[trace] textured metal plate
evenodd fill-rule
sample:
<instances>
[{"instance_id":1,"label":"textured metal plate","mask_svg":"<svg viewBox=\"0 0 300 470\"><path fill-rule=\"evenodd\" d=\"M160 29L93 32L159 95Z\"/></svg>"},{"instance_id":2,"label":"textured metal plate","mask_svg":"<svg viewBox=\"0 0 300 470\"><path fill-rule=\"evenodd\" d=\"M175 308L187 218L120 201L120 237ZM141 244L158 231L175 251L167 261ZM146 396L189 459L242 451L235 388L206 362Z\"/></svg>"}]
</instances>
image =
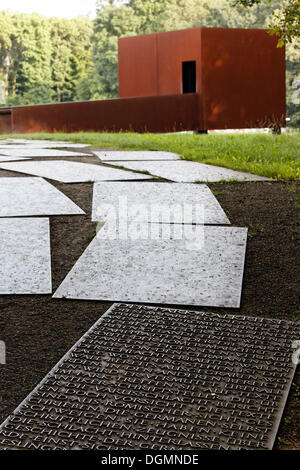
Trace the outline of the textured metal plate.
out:
<instances>
[{"instance_id":1,"label":"textured metal plate","mask_svg":"<svg viewBox=\"0 0 300 470\"><path fill-rule=\"evenodd\" d=\"M294 323L266 319L132 305L116 304L86 333L0 427L0 449L38 449L42 450L75 449L155 449L271 449L273 445L295 369L291 359L293 342L300 334Z\"/></svg>"},{"instance_id":2,"label":"textured metal plate","mask_svg":"<svg viewBox=\"0 0 300 470\"><path fill-rule=\"evenodd\" d=\"M125 217L131 220L137 220L147 222L160 222L167 223L174 222L180 223L231 224L222 208L209 188L203 184L199 185L182 183L175 184L171 183L158 183L154 182L150 184L143 182L101 182L94 185L93 198L92 221L104 221L110 216Z\"/></svg>"},{"instance_id":3,"label":"textured metal plate","mask_svg":"<svg viewBox=\"0 0 300 470\"><path fill-rule=\"evenodd\" d=\"M49 294L52 292L50 247L50 239L49 218L0 218L0 294Z\"/></svg>"},{"instance_id":4,"label":"textured metal plate","mask_svg":"<svg viewBox=\"0 0 300 470\"><path fill-rule=\"evenodd\" d=\"M67 183L84 182L90 181L139 180L152 179L152 177L138 173L112 168L106 166L83 163L71 161L57 160L55 161L30 161L5 164L0 164L0 168L12 171L24 173L47 178Z\"/></svg>"},{"instance_id":5,"label":"textured metal plate","mask_svg":"<svg viewBox=\"0 0 300 470\"><path fill-rule=\"evenodd\" d=\"M179 305L193 305L238 308L240 304L247 237L247 228L169 224L143 224L127 223L124 232L122 220L121 233L115 233L113 224L109 222L104 225L82 255L54 294L55 298L66 298L88 300L100 300ZM135 235L145 238L135 239Z\"/></svg>"},{"instance_id":6,"label":"textured metal plate","mask_svg":"<svg viewBox=\"0 0 300 470\"><path fill-rule=\"evenodd\" d=\"M119 164L124 168L137 171L144 171L156 176L177 182L217 182L221 180L226 180L235 179L243 181L266 181L268 178L247 173L237 171L222 167L189 161L179 160L181 161L176 161L134 162L125 162L123 161Z\"/></svg>"},{"instance_id":7,"label":"textured metal plate","mask_svg":"<svg viewBox=\"0 0 300 470\"><path fill-rule=\"evenodd\" d=\"M84 211L77 206L74 202L48 182L39 177L12 177L4 178L0 178L0 217L32 216L47 215L53 215L84 214Z\"/></svg>"}]
</instances>

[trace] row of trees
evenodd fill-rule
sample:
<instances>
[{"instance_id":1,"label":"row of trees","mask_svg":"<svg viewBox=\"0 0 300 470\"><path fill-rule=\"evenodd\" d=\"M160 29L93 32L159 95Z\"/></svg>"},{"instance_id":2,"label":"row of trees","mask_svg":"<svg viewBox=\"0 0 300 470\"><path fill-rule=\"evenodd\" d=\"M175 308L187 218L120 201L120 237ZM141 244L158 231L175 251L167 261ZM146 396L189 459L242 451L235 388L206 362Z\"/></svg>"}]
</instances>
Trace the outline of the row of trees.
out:
<instances>
[{"instance_id":1,"label":"row of trees","mask_svg":"<svg viewBox=\"0 0 300 470\"><path fill-rule=\"evenodd\" d=\"M71 20L52 18L45 18L38 15L11 14L7 11L0 12L0 79L9 84L8 104L24 104L57 101L86 100L118 97L118 37L128 36L200 26L219 27L268 28L274 16L280 18L280 12L290 4L299 6L299 2L294 0L276 0L270 1L250 0L158 0L97 0L97 15L94 21L81 17ZM281 39L287 41L287 94L288 112L295 124L300 118L295 99L295 82L299 73L300 49L296 40L289 42L290 26ZM247 3L252 8L244 8Z\"/></svg>"},{"instance_id":2,"label":"row of trees","mask_svg":"<svg viewBox=\"0 0 300 470\"><path fill-rule=\"evenodd\" d=\"M66 101L76 99L76 85L79 79L87 73L91 66L91 60L93 24L88 18L81 17L71 20L56 18L45 18L36 14L29 15L25 14L11 14L7 11L1 11L0 16L0 77L8 88L8 105L40 103L55 101Z\"/></svg>"}]
</instances>

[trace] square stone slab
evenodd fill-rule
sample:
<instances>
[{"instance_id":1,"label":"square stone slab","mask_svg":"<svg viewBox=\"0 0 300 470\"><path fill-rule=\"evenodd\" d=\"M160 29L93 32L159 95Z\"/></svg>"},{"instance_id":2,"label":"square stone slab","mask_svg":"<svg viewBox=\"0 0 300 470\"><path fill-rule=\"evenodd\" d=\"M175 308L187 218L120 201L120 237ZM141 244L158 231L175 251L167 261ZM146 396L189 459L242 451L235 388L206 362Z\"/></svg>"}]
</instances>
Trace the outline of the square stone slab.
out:
<instances>
[{"instance_id":1,"label":"square stone slab","mask_svg":"<svg viewBox=\"0 0 300 470\"><path fill-rule=\"evenodd\" d=\"M119 228L119 232L115 236L115 228L110 223L106 223L82 255L54 294L55 298L116 301L182 305L212 306L234 308L238 308L240 304L247 235L247 228L180 225L156 224L125 224L127 235L123 226ZM157 227L162 230L157 239L154 239L157 232ZM139 235L145 239L137 239ZM179 228L181 233L175 233Z\"/></svg>"},{"instance_id":2,"label":"square stone slab","mask_svg":"<svg viewBox=\"0 0 300 470\"><path fill-rule=\"evenodd\" d=\"M51 280L50 234L49 231L49 218L0 218L0 294L48 294L52 293Z\"/></svg>"},{"instance_id":3,"label":"square stone slab","mask_svg":"<svg viewBox=\"0 0 300 470\"><path fill-rule=\"evenodd\" d=\"M228 218L210 189L205 185L198 185L182 183L134 182L102 182L94 184L92 218L93 221L104 221L111 217L125 217L131 220L136 220L137 217L145 222L182 223L230 224ZM110 206L113 206L111 211Z\"/></svg>"},{"instance_id":4,"label":"square stone slab","mask_svg":"<svg viewBox=\"0 0 300 470\"><path fill-rule=\"evenodd\" d=\"M30 161L5 164L0 164L0 168L12 171L30 174L47 178L67 183L86 182L92 181L139 180L152 179L151 176L141 174L108 167L107 166L90 164L70 161L65 161Z\"/></svg>"},{"instance_id":5,"label":"square stone slab","mask_svg":"<svg viewBox=\"0 0 300 470\"><path fill-rule=\"evenodd\" d=\"M108 151L93 151L93 153L99 157L103 161L150 161L179 160L180 156L174 153L162 151Z\"/></svg>"},{"instance_id":6,"label":"square stone slab","mask_svg":"<svg viewBox=\"0 0 300 470\"><path fill-rule=\"evenodd\" d=\"M195 162L179 160L181 161L177 161L137 162L122 162L120 165L125 168L133 170L144 171L156 176L177 182L217 182L221 180L228 180L233 179L243 181L267 181L269 178L264 177L216 166Z\"/></svg>"},{"instance_id":7,"label":"square stone slab","mask_svg":"<svg viewBox=\"0 0 300 470\"><path fill-rule=\"evenodd\" d=\"M293 352L292 344L299 338L299 326L291 322L258 318L152 307L142 305L114 304L64 356L0 427L0 450L124 450L221 450L255 450L272 449L296 367L291 360Z\"/></svg>"},{"instance_id":8,"label":"square stone slab","mask_svg":"<svg viewBox=\"0 0 300 470\"><path fill-rule=\"evenodd\" d=\"M41 178L29 177L9 177L7 178L0 178L0 217L30 216L49 215L53 215L84 214L85 212L81 209L70 199L52 185Z\"/></svg>"},{"instance_id":9,"label":"square stone slab","mask_svg":"<svg viewBox=\"0 0 300 470\"><path fill-rule=\"evenodd\" d=\"M14 148L10 150L10 149L6 148L1 150L2 154L14 157L40 158L45 157L67 157L90 156L91 154L77 152L73 152L66 150L59 150L46 148L44 149L33 147L31 148L24 148L18 149Z\"/></svg>"}]
</instances>

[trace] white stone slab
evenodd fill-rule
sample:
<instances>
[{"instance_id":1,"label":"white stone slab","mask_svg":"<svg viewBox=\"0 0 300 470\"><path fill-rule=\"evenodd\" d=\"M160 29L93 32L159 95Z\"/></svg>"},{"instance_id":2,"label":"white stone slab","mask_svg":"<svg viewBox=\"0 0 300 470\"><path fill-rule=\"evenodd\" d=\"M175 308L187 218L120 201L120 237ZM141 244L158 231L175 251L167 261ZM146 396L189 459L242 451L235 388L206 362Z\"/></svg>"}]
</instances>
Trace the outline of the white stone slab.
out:
<instances>
[{"instance_id":1,"label":"white stone slab","mask_svg":"<svg viewBox=\"0 0 300 470\"><path fill-rule=\"evenodd\" d=\"M25 160L29 160L29 158L27 157L22 157L10 156L6 156L0 155L0 162L7 162L14 161Z\"/></svg>"},{"instance_id":2,"label":"white stone slab","mask_svg":"<svg viewBox=\"0 0 300 470\"><path fill-rule=\"evenodd\" d=\"M108 222L99 232L54 294L55 299L64 297L74 299L141 302L162 304L193 305L239 308L240 304L247 234L247 228L201 226L196 224L197 232L196 242L191 241L186 231L183 239L179 240L172 239L144 240L112 238L114 231ZM157 228L193 228L189 225L143 224L129 224L128 231L132 239L135 230L146 230L151 232ZM204 234L204 243L201 245L201 234Z\"/></svg>"},{"instance_id":3,"label":"white stone slab","mask_svg":"<svg viewBox=\"0 0 300 470\"><path fill-rule=\"evenodd\" d=\"M55 215L84 214L85 212L66 196L52 185L41 178L29 177L9 177L0 179L0 217L32 216L45 215Z\"/></svg>"},{"instance_id":4,"label":"white stone slab","mask_svg":"<svg viewBox=\"0 0 300 470\"><path fill-rule=\"evenodd\" d=\"M91 154L82 153L78 152L74 152L66 150L62 150L50 149L47 148L43 149L32 147L33 148L12 149L11 150L7 149L2 149L1 154L16 157L38 158L47 157L70 157L87 156L91 156Z\"/></svg>"},{"instance_id":5,"label":"white stone slab","mask_svg":"<svg viewBox=\"0 0 300 470\"><path fill-rule=\"evenodd\" d=\"M48 294L52 293L51 278L50 236L49 231L49 219L45 218L4 218L0 220L0 294Z\"/></svg>"},{"instance_id":6,"label":"white stone slab","mask_svg":"<svg viewBox=\"0 0 300 470\"><path fill-rule=\"evenodd\" d=\"M77 144L79 145L73 144L69 145L65 144L36 144L32 143L34 144L13 144L1 145L0 143L0 152L11 151L19 150L20 152L25 150L26 152L29 150L34 149L35 151L39 149L44 149L67 148L65 149L72 148L76 148L83 149L81 148L86 147L88 146Z\"/></svg>"},{"instance_id":7,"label":"white stone slab","mask_svg":"<svg viewBox=\"0 0 300 470\"><path fill-rule=\"evenodd\" d=\"M94 151L93 149L93 153L99 157L103 161L150 161L179 160L180 156L174 153L163 151L102 151Z\"/></svg>"},{"instance_id":8,"label":"white stone slab","mask_svg":"<svg viewBox=\"0 0 300 470\"><path fill-rule=\"evenodd\" d=\"M138 162L125 162L119 163L122 167L133 170L144 171L156 176L168 179L177 182L217 182L221 180L228 180L232 179L244 181L264 181L269 179L264 177L237 171L221 167L194 162L182 160L178 161Z\"/></svg>"},{"instance_id":9,"label":"white stone slab","mask_svg":"<svg viewBox=\"0 0 300 470\"><path fill-rule=\"evenodd\" d=\"M89 146L89 144L83 144L68 142L43 141L33 141L13 142L9 143L11 142L2 143L0 140L0 149L24 149L37 148L41 149L46 148L52 149L50 148L61 148L59 147L68 148L68 147L75 148L84 148Z\"/></svg>"},{"instance_id":10,"label":"white stone slab","mask_svg":"<svg viewBox=\"0 0 300 470\"><path fill-rule=\"evenodd\" d=\"M147 222L182 223L231 224L222 208L209 188L203 184L174 183L144 182L99 182L94 184L92 218L93 221L104 221L109 219L109 217L123 217L133 220ZM111 211L110 206L113 206Z\"/></svg>"},{"instance_id":11,"label":"white stone slab","mask_svg":"<svg viewBox=\"0 0 300 470\"><path fill-rule=\"evenodd\" d=\"M5 164L0 164L0 168L12 171L30 174L47 178L67 183L94 181L136 180L141 180L152 179L152 177L138 173L112 168L106 166L83 163L79 162L67 161L30 161Z\"/></svg>"}]
</instances>

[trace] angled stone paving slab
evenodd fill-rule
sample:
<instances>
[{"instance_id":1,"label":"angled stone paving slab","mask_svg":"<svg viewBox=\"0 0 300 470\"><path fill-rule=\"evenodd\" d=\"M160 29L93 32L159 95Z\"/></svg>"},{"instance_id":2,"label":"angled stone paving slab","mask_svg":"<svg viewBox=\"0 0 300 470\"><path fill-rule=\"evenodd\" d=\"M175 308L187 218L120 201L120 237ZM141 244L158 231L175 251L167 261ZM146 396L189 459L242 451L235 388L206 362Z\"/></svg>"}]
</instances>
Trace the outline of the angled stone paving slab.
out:
<instances>
[{"instance_id":1,"label":"angled stone paving slab","mask_svg":"<svg viewBox=\"0 0 300 470\"><path fill-rule=\"evenodd\" d=\"M296 367L291 359L293 342L299 338L300 330L295 323L261 318L229 315L115 303L66 354L0 427L0 449L14 450L67 450L71 449L102 450L203 450L207 449L232 450L246 449L253 450L272 449Z\"/></svg>"},{"instance_id":2,"label":"angled stone paving slab","mask_svg":"<svg viewBox=\"0 0 300 470\"><path fill-rule=\"evenodd\" d=\"M93 153L99 157L103 161L150 161L179 160L180 156L174 153L162 151L108 151L93 151Z\"/></svg>"},{"instance_id":3,"label":"angled stone paving slab","mask_svg":"<svg viewBox=\"0 0 300 470\"><path fill-rule=\"evenodd\" d=\"M171 180L177 182L217 182L221 180L226 180L235 179L243 181L265 181L270 179L264 177L220 167L195 162L179 160L181 161L172 161L168 162L164 161L150 162L125 162L119 163L122 167L133 170L144 171L156 176Z\"/></svg>"},{"instance_id":4,"label":"angled stone paving slab","mask_svg":"<svg viewBox=\"0 0 300 470\"><path fill-rule=\"evenodd\" d=\"M6 178L0 178L0 217L30 216L47 215L53 215L84 214L85 212L66 196L52 185L41 178L31 177L10 177Z\"/></svg>"},{"instance_id":5,"label":"angled stone paving slab","mask_svg":"<svg viewBox=\"0 0 300 470\"><path fill-rule=\"evenodd\" d=\"M172 222L183 223L230 224L228 218L210 189L205 185L198 185L182 183L162 183L154 182L150 184L142 182L101 182L94 184L92 218L93 221L105 221L109 217L116 215L118 217L126 217L130 220L134 220L139 216L139 221L150 222L161 222L168 223Z\"/></svg>"},{"instance_id":6,"label":"angled stone paving slab","mask_svg":"<svg viewBox=\"0 0 300 470\"><path fill-rule=\"evenodd\" d=\"M100 300L165 304L210 306L238 308L240 304L247 235L247 228L168 224L138 224L122 222L117 235L113 224L107 222L93 240L54 294L54 298L63 298L93 300Z\"/></svg>"},{"instance_id":7,"label":"angled stone paving slab","mask_svg":"<svg viewBox=\"0 0 300 470\"><path fill-rule=\"evenodd\" d=\"M0 155L0 162L7 162L23 160L29 160L29 157L22 157L12 156L8 156ZM1 149L0 152L1 154Z\"/></svg>"},{"instance_id":8,"label":"angled stone paving slab","mask_svg":"<svg viewBox=\"0 0 300 470\"><path fill-rule=\"evenodd\" d=\"M0 164L0 168L8 170L47 178L67 183L85 182L90 181L139 180L152 179L152 177L138 173L112 168L106 166L83 163L79 162L67 161L32 161L20 162L5 164Z\"/></svg>"},{"instance_id":9,"label":"angled stone paving slab","mask_svg":"<svg viewBox=\"0 0 300 470\"><path fill-rule=\"evenodd\" d=\"M33 150L35 151L44 149L51 150L58 148L61 152L64 147L68 151L69 148L77 148L82 149L88 146L84 145L76 144L67 145L69 144L63 144L55 143L51 145L50 143L48 144L13 144L1 145L0 143L0 152L3 151L8 151L6 152L15 151L13 152L18 151L22 152L25 151Z\"/></svg>"},{"instance_id":10,"label":"angled stone paving slab","mask_svg":"<svg viewBox=\"0 0 300 470\"><path fill-rule=\"evenodd\" d=\"M7 148L5 149L1 149L1 154L16 157L38 158L47 157L72 157L85 156L89 156L92 154L86 153L74 152L66 150L60 150L45 148L43 149L34 147L30 148L15 149L15 148L10 150Z\"/></svg>"},{"instance_id":11,"label":"angled stone paving slab","mask_svg":"<svg viewBox=\"0 0 300 470\"><path fill-rule=\"evenodd\" d=\"M50 236L49 231L49 218L0 218L0 294L48 294L52 293L51 280Z\"/></svg>"}]
</instances>

